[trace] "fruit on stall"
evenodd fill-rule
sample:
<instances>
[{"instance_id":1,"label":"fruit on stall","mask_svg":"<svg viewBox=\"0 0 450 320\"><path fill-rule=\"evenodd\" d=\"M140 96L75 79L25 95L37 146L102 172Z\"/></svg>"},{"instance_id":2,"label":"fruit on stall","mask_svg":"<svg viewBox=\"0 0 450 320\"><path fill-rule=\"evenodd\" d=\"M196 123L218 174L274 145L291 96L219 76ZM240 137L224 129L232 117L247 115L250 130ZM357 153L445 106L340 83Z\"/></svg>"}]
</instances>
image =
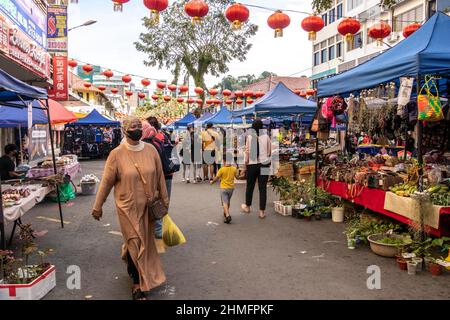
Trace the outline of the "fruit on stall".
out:
<instances>
[{"instance_id":1,"label":"fruit on stall","mask_svg":"<svg viewBox=\"0 0 450 320\"><path fill-rule=\"evenodd\" d=\"M406 184L402 184L394 186L389 188L389 190L399 196L406 197L410 197L416 190L417 192L417 187L414 183L414 185L411 183L404 183Z\"/></svg>"}]
</instances>

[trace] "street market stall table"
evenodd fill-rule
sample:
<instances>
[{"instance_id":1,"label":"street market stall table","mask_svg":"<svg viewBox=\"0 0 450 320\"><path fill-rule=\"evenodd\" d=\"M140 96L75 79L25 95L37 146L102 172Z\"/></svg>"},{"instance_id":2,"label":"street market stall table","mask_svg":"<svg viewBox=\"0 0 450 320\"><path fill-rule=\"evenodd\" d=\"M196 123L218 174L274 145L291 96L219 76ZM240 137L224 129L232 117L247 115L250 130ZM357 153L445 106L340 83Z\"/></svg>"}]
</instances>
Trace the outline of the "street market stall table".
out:
<instances>
[{"instance_id":1,"label":"street market stall table","mask_svg":"<svg viewBox=\"0 0 450 320\"><path fill-rule=\"evenodd\" d=\"M60 166L57 167L57 172L58 174L62 174L64 176L69 176L71 180L80 172L81 172L81 166L79 162L75 162L73 163L68 165ZM46 167L46 168L39 167L35 167L30 169L27 174L28 179L29 178L39 178L54 175L54 171L53 168Z\"/></svg>"}]
</instances>

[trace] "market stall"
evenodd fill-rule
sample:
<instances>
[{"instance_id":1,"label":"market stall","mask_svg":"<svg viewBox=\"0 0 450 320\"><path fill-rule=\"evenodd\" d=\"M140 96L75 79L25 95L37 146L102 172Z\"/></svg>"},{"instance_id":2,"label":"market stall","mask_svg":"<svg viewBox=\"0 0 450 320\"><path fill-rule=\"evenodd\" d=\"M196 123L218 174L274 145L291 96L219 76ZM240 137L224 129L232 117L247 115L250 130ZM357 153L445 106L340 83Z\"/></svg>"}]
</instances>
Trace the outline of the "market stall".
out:
<instances>
[{"instance_id":1,"label":"market stall","mask_svg":"<svg viewBox=\"0 0 450 320\"><path fill-rule=\"evenodd\" d=\"M175 129L183 129L187 128L188 124L189 124L197 119L196 118L191 112L189 112L182 118L178 120L171 124L174 128Z\"/></svg>"},{"instance_id":2,"label":"market stall","mask_svg":"<svg viewBox=\"0 0 450 320\"><path fill-rule=\"evenodd\" d=\"M362 130L367 138L367 129L372 127L370 140L376 137L379 142L375 145L359 145L356 149L360 156L349 161L349 157L323 158L321 172L317 172L316 184L328 192L405 223L421 230L437 236L450 234L448 211L450 206L448 189L450 174L450 155L448 146L450 131L448 107L437 100L445 101L449 94L448 85L450 70L450 46L446 40L450 26L450 17L439 11L413 34L394 47L364 63L339 75L320 81L318 85L318 98L325 98L319 106L322 111L319 115L319 134L329 130L330 123L335 120L337 111L349 114L347 122L348 135L355 134L355 140ZM405 80L409 81L415 92L405 90ZM414 153L405 153L415 146L416 160L409 157ZM395 104L391 103L395 94L400 95ZM435 109L431 110L431 103L423 101L434 101ZM438 117L431 117L435 113L440 113ZM426 133L431 137L425 141ZM400 103L401 98L407 101ZM328 110L331 116L327 119Z\"/></svg>"}]
</instances>

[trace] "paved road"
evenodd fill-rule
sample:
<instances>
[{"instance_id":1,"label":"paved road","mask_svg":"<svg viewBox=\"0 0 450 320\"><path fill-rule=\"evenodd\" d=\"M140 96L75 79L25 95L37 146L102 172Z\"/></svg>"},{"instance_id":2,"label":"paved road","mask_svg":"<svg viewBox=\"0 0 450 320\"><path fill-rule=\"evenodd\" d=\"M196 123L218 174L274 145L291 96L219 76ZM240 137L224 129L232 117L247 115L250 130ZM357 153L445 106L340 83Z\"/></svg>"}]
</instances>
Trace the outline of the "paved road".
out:
<instances>
[{"instance_id":1,"label":"paved road","mask_svg":"<svg viewBox=\"0 0 450 320\"><path fill-rule=\"evenodd\" d=\"M168 249L161 259L169 282L151 293L151 299L439 299L450 299L450 271L439 277L432 277L428 272L415 276L410 276L396 268L395 260L376 256L367 248L347 249L342 225L327 220L307 222L277 215L273 210L273 205L269 205L268 216L265 220L258 219L256 211L248 216L238 211L244 196L245 185L238 185L232 200L233 224L223 225L217 186L212 187L208 184L185 184L177 177L174 183L170 213L174 220L183 231L188 241L185 245ZM121 236L114 233L119 231L112 196L104 206L104 217L99 223L90 217L90 211L94 196L80 196L71 203L64 205L64 216L69 223L62 230L57 222L42 219L37 217L58 219L57 205L49 202L38 205L23 219L25 223L31 222L37 230L49 230L48 234L37 241L43 247L50 247L57 251L51 258L57 267L57 286L45 299L84 299L88 294L94 299L130 299L130 279L120 258ZM81 290L68 290L66 286L67 277L66 270L71 264L81 267ZM381 290L367 290L367 268L370 264L381 267ZM83 174L92 173L100 176L104 165L103 161L82 162ZM269 194L269 201L273 201L273 194Z\"/></svg>"}]
</instances>

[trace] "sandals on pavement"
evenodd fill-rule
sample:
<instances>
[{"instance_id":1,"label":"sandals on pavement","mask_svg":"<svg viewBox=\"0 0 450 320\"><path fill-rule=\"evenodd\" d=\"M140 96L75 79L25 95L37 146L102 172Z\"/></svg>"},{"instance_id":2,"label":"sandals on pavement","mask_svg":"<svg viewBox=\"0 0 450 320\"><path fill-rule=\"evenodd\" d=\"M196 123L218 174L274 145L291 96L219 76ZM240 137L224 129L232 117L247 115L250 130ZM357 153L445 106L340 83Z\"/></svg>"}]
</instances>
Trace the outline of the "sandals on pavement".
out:
<instances>
[{"instance_id":1,"label":"sandals on pavement","mask_svg":"<svg viewBox=\"0 0 450 320\"><path fill-rule=\"evenodd\" d=\"M242 203L241 208L244 213L250 213L250 208L248 207L244 204L243 205Z\"/></svg>"},{"instance_id":2,"label":"sandals on pavement","mask_svg":"<svg viewBox=\"0 0 450 320\"><path fill-rule=\"evenodd\" d=\"M135 300L147 300L146 296L145 295L141 290L142 289L138 289L134 290L133 288L132 293L132 299Z\"/></svg>"}]
</instances>

